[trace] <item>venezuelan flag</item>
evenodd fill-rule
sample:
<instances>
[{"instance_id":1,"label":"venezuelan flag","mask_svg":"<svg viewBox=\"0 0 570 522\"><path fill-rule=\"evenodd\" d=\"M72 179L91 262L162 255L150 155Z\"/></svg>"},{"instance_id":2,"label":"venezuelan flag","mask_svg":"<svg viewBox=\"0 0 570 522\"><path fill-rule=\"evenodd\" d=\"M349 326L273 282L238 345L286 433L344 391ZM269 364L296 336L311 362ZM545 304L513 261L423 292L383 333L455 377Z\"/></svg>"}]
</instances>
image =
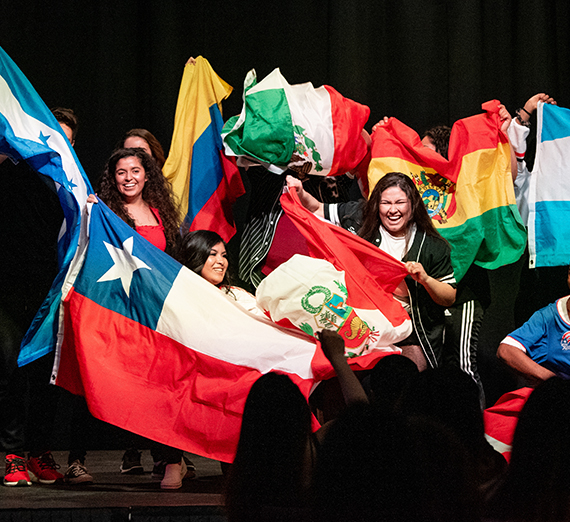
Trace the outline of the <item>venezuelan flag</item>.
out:
<instances>
[{"instance_id":1,"label":"venezuelan flag","mask_svg":"<svg viewBox=\"0 0 570 522\"><path fill-rule=\"evenodd\" d=\"M417 133L394 118L372 134L372 158L368 172L368 179L371 191L380 178L389 172L400 171L412 177L423 199L429 214L441 235L450 243L452 250L452 260L456 279L460 280L473 262L487 269L493 269L517 261L523 253L526 243L526 232L516 205L510 166L510 150L507 137L500 129L498 101L494 100L483 104L484 113L456 121L452 129L447 160L434 151L423 146Z\"/></svg>"},{"instance_id":2,"label":"venezuelan flag","mask_svg":"<svg viewBox=\"0 0 570 522\"><path fill-rule=\"evenodd\" d=\"M207 229L217 232L226 242L236 233L232 212L232 203L245 192L240 174L235 164L222 153L223 146L220 134L223 124L221 109L221 101L230 95L233 89L216 74L207 60L200 56L196 60L195 64L190 63L186 64L178 98L172 142L169 154L163 169L164 176L171 182L184 219L183 230Z\"/></svg>"}]
</instances>

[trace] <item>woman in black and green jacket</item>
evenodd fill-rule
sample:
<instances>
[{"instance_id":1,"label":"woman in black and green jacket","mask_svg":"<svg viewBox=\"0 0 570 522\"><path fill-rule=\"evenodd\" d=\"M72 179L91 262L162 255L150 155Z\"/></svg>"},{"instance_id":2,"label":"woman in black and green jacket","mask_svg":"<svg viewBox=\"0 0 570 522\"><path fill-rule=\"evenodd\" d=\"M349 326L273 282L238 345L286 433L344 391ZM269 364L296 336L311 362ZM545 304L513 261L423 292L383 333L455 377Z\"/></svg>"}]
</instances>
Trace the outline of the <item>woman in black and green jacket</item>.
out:
<instances>
[{"instance_id":1,"label":"woman in black and green jacket","mask_svg":"<svg viewBox=\"0 0 570 522\"><path fill-rule=\"evenodd\" d=\"M450 257L450 247L433 226L420 195L411 179L403 173L394 172L386 175L377 183L368 201L363 200L341 204L322 204L303 190L302 183L289 175L287 179L289 189L295 188L303 205L313 213L360 236L405 263L409 274L394 293L394 297L401 302L410 315L414 326L414 331L410 337L399 344L405 355L413 359L421 370L427 367L436 367L441 363L443 346L444 310L455 302L456 283Z\"/></svg>"}]
</instances>

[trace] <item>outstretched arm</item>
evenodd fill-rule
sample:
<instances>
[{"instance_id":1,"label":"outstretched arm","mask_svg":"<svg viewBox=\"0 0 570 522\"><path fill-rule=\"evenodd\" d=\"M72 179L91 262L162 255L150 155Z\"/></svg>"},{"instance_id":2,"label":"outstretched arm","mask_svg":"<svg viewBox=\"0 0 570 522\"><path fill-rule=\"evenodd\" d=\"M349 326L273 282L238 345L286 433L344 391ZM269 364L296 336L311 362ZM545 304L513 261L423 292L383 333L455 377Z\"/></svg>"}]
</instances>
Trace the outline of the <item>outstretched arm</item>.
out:
<instances>
[{"instance_id":1,"label":"outstretched arm","mask_svg":"<svg viewBox=\"0 0 570 522\"><path fill-rule=\"evenodd\" d=\"M288 190L296 190L302 205L308 210L324 220L324 204L305 191L301 181L293 176L287 174L286 181Z\"/></svg>"},{"instance_id":2,"label":"outstretched arm","mask_svg":"<svg viewBox=\"0 0 570 522\"><path fill-rule=\"evenodd\" d=\"M513 369L517 373L525 377L534 386L554 376L554 373L535 362L520 349L511 345L505 343L501 343L497 351L497 357L502 361Z\"/></svg>"},{"instance_id":3,"label":"outstretched arm","mask_svg":"<svg viewBox=\"0 0 570 522\"><path fill-rule=\"evenodd\" d=\"M368 398L360 382L348 364L344 354L344 350L345 346L344 341L339 334L330 330L324 329L316 334L321 343L321 347L325 355L333 367L335 371L339 381L345 402L348 406L355 403L368 403Z\"/></svg>"},{"instance_id":4,"label":"outstretched arm","mask_svg":"<svg viewBox=\"0 0 570 522\"><path fill-rule=\"evenodd\" d=\"M517 119L521 125L525 125L529 121L532 114L537 108L538 102L542 102L552 104L556 104L555 100L547 94L543 93L538 93L527 100L523 106L517 113Z\"/></svg>"}]
</instances>

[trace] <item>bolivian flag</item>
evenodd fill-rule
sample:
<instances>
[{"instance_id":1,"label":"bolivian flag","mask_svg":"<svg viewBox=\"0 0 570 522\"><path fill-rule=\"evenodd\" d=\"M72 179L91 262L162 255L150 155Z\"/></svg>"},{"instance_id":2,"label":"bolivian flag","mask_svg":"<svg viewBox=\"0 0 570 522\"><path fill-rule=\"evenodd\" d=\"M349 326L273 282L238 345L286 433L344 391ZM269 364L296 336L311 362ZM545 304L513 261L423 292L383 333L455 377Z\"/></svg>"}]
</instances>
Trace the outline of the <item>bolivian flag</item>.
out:
<instances>
[{"instance_id":1,"label":"bolivian flag","mask_svg":"<svg viewBox=\"0 0 570 522\"><path fill-rule=\"evenodd\" d=\"M517 261L523 252L526 244L526 232L516 205L510 167L510 151L507 137L500 129L497 99L483 104L485 113L456 121L452 129L447 160L434 151L423 146L417 133L393 117L372 135L372 158L368 173L368 179L371 191L379 179L389 172L403 172L413 179L423 199L429 214L441 235L449 242L452 248L452 262L457 280L461 279L473 262L487 269L493 269Z\"/></svg>"}]
</instances>

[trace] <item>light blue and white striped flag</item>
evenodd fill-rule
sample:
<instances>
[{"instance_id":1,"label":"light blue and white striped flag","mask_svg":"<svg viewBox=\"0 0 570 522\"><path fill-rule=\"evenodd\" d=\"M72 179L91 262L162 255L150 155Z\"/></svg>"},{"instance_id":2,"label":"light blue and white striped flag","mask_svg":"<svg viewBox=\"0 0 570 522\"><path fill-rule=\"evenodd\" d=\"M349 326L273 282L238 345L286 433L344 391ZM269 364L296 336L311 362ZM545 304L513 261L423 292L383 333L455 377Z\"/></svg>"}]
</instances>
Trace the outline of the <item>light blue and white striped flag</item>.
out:
<instances>
[{"instance_id":1,"label":"light blue and white striped flag","mask_svg":"<svg viewBox=\"0 0 570 522\"><path fill-rule=\"evenodd\" d=\"M19 360L20 365L26 364L46 354L55 348L59 327L62 284L77 247L80 229L81 210L85 206L87 195L93 192L89 181L60 125L30 83L4 50L0 46L0 154L7 155L13 162L26 161L41 177L53 180L64 214L64 221L58 240L59 272L46 299L35 317L22 343Z\"/></svg>"},{"instance_id":2,"label":"light blue and white striped flag","mask_svg":"<svg viewBox=\"0 0 570 522\"><path fill-rule=\"evenodd\" d=\"M560 266L570 265L570 110L555 105L539 103L537 111L537 146L535 162L531 179L529 205L529 267Z\"/></svg>"}]
</instances>

